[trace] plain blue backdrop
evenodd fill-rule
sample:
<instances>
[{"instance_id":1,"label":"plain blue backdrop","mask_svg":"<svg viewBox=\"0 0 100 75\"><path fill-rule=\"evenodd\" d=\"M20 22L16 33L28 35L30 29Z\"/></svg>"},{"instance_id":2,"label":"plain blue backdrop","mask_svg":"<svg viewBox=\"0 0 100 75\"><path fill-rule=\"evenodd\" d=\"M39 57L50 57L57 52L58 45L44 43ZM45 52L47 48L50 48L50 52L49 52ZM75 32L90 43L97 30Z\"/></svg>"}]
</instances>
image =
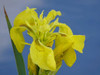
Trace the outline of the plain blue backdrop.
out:
<instances>
[{"instance_id":1,"label":"plain blue backdrop","mask_svg":"<svg viewBox=\"0 0 100 75\"><path fill-rule=\"evenodd\" d=\"M46 16L48 12L52 9L59 10L62 12L62 16L59 17L59 21L65 23L70 26L74 34L79 35L84 35L86 36L85 47L83 51L85 53L81 54L76 51L77 55L77 59L74 65L70 68L63 62L62 66L58 72L57 75L100 75L100 0L42 0L45 1L45 5L43 7L39 7L35 6L31 3L30 5L27 5L31 8L37 8L36 12L37 11L40 14L43 9L44 11L44 15ZM4 61L6 62L0 62L0 75L18 75L15 62L14 56L11 44L10 44L7 51L6 51L4 55L11 55L12 60L10 62ZM27 73L28 75L27 64L27 56L29 52L29 46L25 46L25 48L23 54L24 59ZM31 43L32 42L32 38L28 37L25 31L24 33L25 39L26 41ZM25 6L21 9L23 10L27 7ZM10 16L12 15L7 14ZM56 31L58 30L57 28ZM13 22L12 23L13 25ZM8 37L9 39L9 36Z\"/></svg>"}]
</instances>

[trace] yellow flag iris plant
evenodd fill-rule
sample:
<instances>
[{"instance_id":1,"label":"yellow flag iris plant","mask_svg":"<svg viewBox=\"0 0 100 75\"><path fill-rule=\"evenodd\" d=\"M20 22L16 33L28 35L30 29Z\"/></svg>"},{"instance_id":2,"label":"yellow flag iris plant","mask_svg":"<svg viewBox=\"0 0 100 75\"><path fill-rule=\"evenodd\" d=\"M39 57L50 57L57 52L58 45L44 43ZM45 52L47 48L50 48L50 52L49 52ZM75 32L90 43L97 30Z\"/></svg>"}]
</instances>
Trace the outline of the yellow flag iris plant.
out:
<instances>
[{"instance_id":1,"label":"yellow flag iris plant","mask_svg":"<svg viewBox=\"0 0 100 75\"><path fill-rule=\"evenodd\" d=\"M85 37L84 35L73 35L72 31L69 26L63 23L58 22L59 18L58 18L54 21L53 21L56 17L57 16L61 16L61 12L59 11L51 10L46 17L43 17L43 15L44 11L43 10L39 16L38 15L36 11L35 12L36 8L33 8L31 9L27 7L28 8L17 15L14 21L14 25L11 29L10 32L10 36L14 43L19 53L22 53L25 45L30 45L30 52L28 56L28 69L32 71L35 75L36 73L36 66L43 70L56 71L62 64L62 60L64 60L67 66L71 67L75 62L76 60L76 55L75 50L81 53L83 53L83 52ZM30 44L25 42L23 35L23 32L27 30L28 35L33 38L33 42ZM58 32L54 32L54 30L57 28L55 27L59 27L59 31ZM55 47L53 51L52 46L54 42L55 39ZM54 22L51 22L52 21Z\"/></svg>"}]
</instances>

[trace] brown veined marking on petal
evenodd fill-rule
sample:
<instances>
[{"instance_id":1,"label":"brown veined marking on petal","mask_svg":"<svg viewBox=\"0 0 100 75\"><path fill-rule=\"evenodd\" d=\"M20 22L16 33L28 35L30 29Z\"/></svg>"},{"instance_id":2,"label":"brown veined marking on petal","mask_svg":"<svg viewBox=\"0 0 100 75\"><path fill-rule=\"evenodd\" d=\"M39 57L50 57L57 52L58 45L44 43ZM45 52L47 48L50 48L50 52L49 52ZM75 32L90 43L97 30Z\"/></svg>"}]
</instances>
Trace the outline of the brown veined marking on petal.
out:
<instances>
[{"instance_id":1,"label":"brown veined marking on petal","mask_svg":"<svg viewBox=\"0 0 100 75\"><path fill-rule=\"evenodd\" d=\"M52 33L57 36L55 37L59 36L60 33L61 36L63 36L67 37L67 34L63 33L56 32L58 33L57 35L56 33Z\"/></svg>"},{"instance_id":2,"label":"brown veined marking on petal","mask_svg":"<svg viewBox=\"0 0 100 75\"><path fill-rule=\"evenodd\" d=\"M62 33L59 34L62 36L68 36L66 34Z\"/></svg>"},{"instance_id":3,"label":"brown veined marking on petal","mask_svg":"<svg viewBox=\"0 0 100 75\"><path fill-rule=\"evenodd\" d=\"M20 27L24 27L28 29L28 30L32 32L33 31L29 26L25 25L20 25Z\"/></svg>"},{"instance_id":4,"label":"brown veined marking on petal","mask_svg":"<svg viewBox=\"0 0 100 75\"><path fill-rule=\"evenodd\" d=\"M27 32L32 32L34 34L32 35L36 35L33 37L37 38L37 36L31 27L27 25L20 25L20 27L24 27L29 31Z\"/></svg>"}]
</instances>

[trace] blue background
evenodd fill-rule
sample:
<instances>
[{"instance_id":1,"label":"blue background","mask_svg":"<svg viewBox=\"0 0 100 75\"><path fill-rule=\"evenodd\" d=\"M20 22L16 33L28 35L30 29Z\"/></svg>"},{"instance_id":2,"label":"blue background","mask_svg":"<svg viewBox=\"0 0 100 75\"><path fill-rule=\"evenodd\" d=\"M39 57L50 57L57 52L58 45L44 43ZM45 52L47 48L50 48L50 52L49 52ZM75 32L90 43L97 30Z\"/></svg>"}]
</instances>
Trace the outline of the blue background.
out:
<instances>
[{"instance_id":1,"label":"blue background","mask_svg":"<svg viewBox=\"0 0 100 75\"><path fill-rule=\"evenodd\" d=\"M65 23L70 26L74 34L78 34L85 35L86 37L84 52L85 53L81 54L76 51L77 55L77 60L74 65L70 68L63 62L63 64L59 71L58 71L57 75L100 75L100 0L28 0L30 1L24 0L14 0L9 1L5 0L3 1L0 0L0 5L1 5L0 9L1 13L1 18L0 18L2 22L0 24L0 29L3 31L0 31L0 49L0 75L18 75L15 62L14 56L8 32L5 19L4 20L4 16L2 6L5 5L8 12L8 14L12 24L13 26L13 21L16 15L20 12L26 8L26 6L30 7L31 8L37 8L36 12L37 11L40 14L43 9L44 11L44 15L48 15L46 14L52 9L59 10L62 12L62 16L60 18L59 16L59 21ZM24 59L27 73L28 75L27 64L27 56L29 52L29 46L25 46L25 48L23 54ZM28 37L25 31L24 33L25 39L26 41L31 43L32 42L32 38ZM1 45L4 44L4 46ZM15 2L15 6L14 4ZM8 45L5 45L6 44Z\"/></svg>"}]
</instances>

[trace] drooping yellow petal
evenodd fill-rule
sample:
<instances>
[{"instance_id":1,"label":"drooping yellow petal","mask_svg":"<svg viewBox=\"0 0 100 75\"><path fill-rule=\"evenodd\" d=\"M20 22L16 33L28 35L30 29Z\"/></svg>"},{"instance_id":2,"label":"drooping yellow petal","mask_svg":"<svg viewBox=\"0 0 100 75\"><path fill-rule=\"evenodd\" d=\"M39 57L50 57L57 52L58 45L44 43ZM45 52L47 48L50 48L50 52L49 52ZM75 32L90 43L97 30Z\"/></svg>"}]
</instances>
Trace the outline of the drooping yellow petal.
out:
<instances>
[{"instance_id":1,"label":"drooping yellow petal","mask_svg":"<svg viewBox=\"0 0 100 75\"><path fill-rule=\"evenodd\" d=\"M33 63L37 64L40 68L47 70L51 70L52 71L56 70L56 62L55 62L53 50L51 48L47 47L40 42L36 40L34 40L31 45L30 52L31 58L33 62Z\"/></svg>"},{"instance_id":2,"label":"drooping yellow petal","mask_svg":"<svg viewBox=\"0 0 100 75\"><path fill-rule=\"evenodd\" d=\"M48 14L46 18L48 24L49 22L50 24L50 21L54 20L57 15L61 16L61 12L59 11L51 10Z\"/></svg>"},{"instance_id":3,"label":"drooping yellow petal","mask_svg":"<svg viewBox=\"0 0 100 75\"><path fill-rule=\"evenodd\" d=\"M27 7L28 8L17 15L14 21L14 26L26 25L26 21L25 23L26 20L30 25L34 25L35 23L35 19L38 19L38 15L37 14L34 10L36 9L34 8L31 9Z\"/></svg>"},{"instance_id":4,"label":"drooping yellow petal","mask_svg":"<svg viewBox=\"0 0 100 75\"><path fill-rule=\"evenodd\" d=\"M69 26L63 23L59 23L59 31L60 33L64 33L68 35L73 35L72 31Z\"/></svg>"},{"instance_id":5,"label":"drooping yellow petal","mask_svg":"<svg viewBox=\"0 0 100 75\"><path fill-rule=\"evenodd\" d=\"M74 49L80 52L81 53L83 53L84 44L85 40L85 36L83 35L73 35L72 39L74 42L72 46L73 48Z\"/></svg>"},{"instance_id":6,"label":"drooping yellow petal","mask_svg":"<svg viewBox=\"0 0 100 75\"><path fill-rule=\"evenodd\" d=\"M75 63L76 59L76 54L74 50L74 49L71 48L65 52L63 58L66 64L70 67Z\"/></svg>"},{"instance_id":7,"label":"drooping yellow petal","mask_svg":"<svg viewBox=\"0 0 100 75\"><path fill-rule=\"evenodd\" d=\"M31 70L33 74L37 75L35 74L37 74L37 66L33 63L31 59L30 54L28 56L28 70Z\"/></svg>"},{"instance_id":8,"label":"drooping yellow petal","mask_svg":"<svg viewBox=\"0 0 100 75\"><path fill-rule=\"evenodd\" d=\"M73 40L72 40L68 37L65 35L66 36L61 35L63 36L57 36L56 40L55 41L55 47L54 51L55 55L57 55L61 54L72 46Z\"/></svg>"},{"instance_id":9,"label":"drooping yellow petal","mask_svg":"<svg viewBox=\"0 0 100 75\"><path fill-rule=\"evenodd\" d=\"M23 35L21 31L21 28L20 28L15 27L11 28L10 32L10 36L14 43L18 51L18 52L22 53L23 50L25 45L25 41Z\"/></svg>"}]
</instances>

